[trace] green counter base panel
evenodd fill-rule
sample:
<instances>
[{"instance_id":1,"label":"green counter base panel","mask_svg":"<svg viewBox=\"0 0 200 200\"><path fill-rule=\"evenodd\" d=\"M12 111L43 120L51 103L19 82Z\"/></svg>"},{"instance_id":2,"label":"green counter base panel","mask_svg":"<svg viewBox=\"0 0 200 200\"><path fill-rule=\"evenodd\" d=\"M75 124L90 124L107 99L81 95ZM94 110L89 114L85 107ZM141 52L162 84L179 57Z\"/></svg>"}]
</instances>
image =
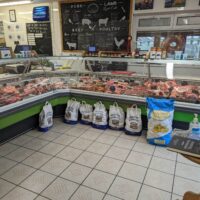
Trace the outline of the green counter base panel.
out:
<instances>
[{"instance_id":1,"label":"green counter base panel","mask_svg":"<svg viewBox=\"0 0 200 200\"><path fill-rule=\"evenodd\" d=\"M34 106L30 108L25 109L25 110L8 116L1 118L0 119L0 129L3 129L12 125L25 119L40 113L41 110L44 104L40 103L40 104ZM176 111L174 115L174 120L182 122L187 122L185 123L191 122L194 116L193 113L181 112ZM68 99L73 98L68 96L67 96L65 97L61 97L53 99L49 101L52 105L53 106L55 106L67 104ZM96 100L95 100L87 98L76 97L77 100L80 101L85 101L90 104L93 105L98 101ZM127 107L129 107L133 104L128 103L128 104L123 103L119 103L119 106L123 107L124 111L126 111ZM114 103L113 101L102 101L108 110L109 106L110 105ZM146 115L146 108L143 104L142 106L138 106L141 108L143 116L144 115ZM200 117L199 115L199 119L200 121Z\"/></svg>"},{"instance_id":2,"label":"green counter base panel","mask_svg":"<svg viewBox=\"0 0 200 200\"><path fill-rule=\"evenodd\" d=\"M0 129L3 129L12 125L25 119L33 116L40 113L44 104L42 103L40 103L30 108L26 109L25 110L8 116L1 118L0 119ZM50 100L49 102L54 106L60 105L67 104L67 102L70 97L68 96L66 97L62 97Z\"/></svg>"},{"instance_id":3,"label":"green counter base panel","mask_svg":"<svg viewBox=\"0 0 200 200\"><path fill-rule=\"evenodd\" d=\"M174 120L182 122L186 122L187 123L192 121L194 117L194 114L193 113L183 112L175 111L174 116ZM98 101L89 99L83 98L75 98L79 101L85 101L89 104L93 105ZM126 104L122 103L118 103L118 105L122 107L124 110L125 112L127 108L133 105L133 104L128 103ZM142 105L143 106L138 106L140 109L141 107L142 115L147 115L147 110L146 106ZM105 108L109 109L109 106L115 102L111 101L102 101L102 103L107 107ZM199 119L200 121L200 117L199 115Z\"/></svg>"}]
</instances>

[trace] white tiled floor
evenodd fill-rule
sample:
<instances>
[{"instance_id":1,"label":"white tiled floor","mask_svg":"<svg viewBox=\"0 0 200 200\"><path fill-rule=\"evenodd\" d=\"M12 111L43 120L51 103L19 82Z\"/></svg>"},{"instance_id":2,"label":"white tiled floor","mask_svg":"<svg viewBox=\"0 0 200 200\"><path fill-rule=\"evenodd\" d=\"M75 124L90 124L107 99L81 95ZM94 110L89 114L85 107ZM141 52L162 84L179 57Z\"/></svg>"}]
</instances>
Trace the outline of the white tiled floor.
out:
<instances>
[{"instance_id":1,"label":"white tiled floor","mask_svg":"<svg viewBox=\"0 0 200 200\"><path fill-rule=\"evenodd\" d=\"M8 142L0 146L0 199L5 200L88 200L182 200L182 197L186 191L192 191L200 194L200 166L189 161L182 156L168 151L164 148L152 146L146 143L145 134L140 137L127 136L121 131L106 130L106 131L99 130L79 124L75 126L63 124L60 120L56 120L53 129L47 133L41 133L36 130L31 131Z\"/></svg>"}]
</instances>

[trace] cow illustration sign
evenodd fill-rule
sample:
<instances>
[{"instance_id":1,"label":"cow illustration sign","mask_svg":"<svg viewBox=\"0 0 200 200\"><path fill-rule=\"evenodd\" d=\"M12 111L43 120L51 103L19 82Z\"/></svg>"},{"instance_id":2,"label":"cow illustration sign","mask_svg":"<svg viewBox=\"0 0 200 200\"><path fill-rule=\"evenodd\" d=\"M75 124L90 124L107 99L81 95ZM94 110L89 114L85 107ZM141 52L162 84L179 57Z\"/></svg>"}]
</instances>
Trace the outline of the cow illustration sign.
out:
<instances>
[{"instance_id":1,"label":"cow illustration sign","mask_svg":"<svg viewBox=\"0 0 200 200\"><path fill-rule=\"evenodd\" d=\"M97 51L126 51L127 47L127 40L129 33L130 4L130 0L112 0L114 1L106 0L95 0L97 1L68 3L64 2L60 2L61 17L63 48L64 51L71 50L83 50L87 51L89 47L94 46L96 47Z\"/></svg>"}]
</instances>

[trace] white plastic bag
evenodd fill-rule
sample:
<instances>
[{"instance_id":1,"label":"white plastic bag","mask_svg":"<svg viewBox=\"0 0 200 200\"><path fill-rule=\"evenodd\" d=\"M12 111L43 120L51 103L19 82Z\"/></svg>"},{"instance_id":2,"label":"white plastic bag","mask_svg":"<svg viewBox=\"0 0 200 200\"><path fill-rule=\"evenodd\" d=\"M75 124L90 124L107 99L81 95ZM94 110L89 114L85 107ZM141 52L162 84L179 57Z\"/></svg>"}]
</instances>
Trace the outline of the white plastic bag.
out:
<instances>
[{"instance_id":1,"label":"white plastic bag","mask_svg":"<svg viewBox=\"0 0 200 200\"><path fill-rule=\"evenodd\" d=\"M39 130L43 132L47 132L53 125L53 112L52 105L48 102L46 102L45 105L44 105L42 110L39 115Z\"/></svg>"},{"instance_id":2,"label":"white plastic bag","mask_svg":"<svg viewBox=\"0 0 200 200\"><path fill-rule=\"evenodd\" d=\"M103 102L97 102L94 106L95 108L93 114L93 126L94 128L103 129L103 130L107 128L107 120L108 116L105 106L101 103Z\"/></svg>"},{"instance_id":3,"label":"white plastic bag","mask_svg":"<svg viewBox=\"0 0 200 200\"><path fill-rule=\"evenodd\" d=\"M65 112L65 123L72 124L77 124L78 122L78 113L80 105L80 102L76 101L76 99L74 98L70 99L72 100L68 100L67 106Z\"/></svg>"},{"instance_id":4,"label":"white plastic bag","mask_svg":"<svg viewBox=\"0 0 200 200\"><path fill-rule=\"evenodd\" d=\"M142 129L142 124L141 113L141 109L136 106L138 105L132 105L132 107L128 108L127 109L127 113L126 122L125 131L127 134L134 135L141 135Z\"/></svg>"},{"instance_id":5,"label":"white plastic bag","mask_svg":"<svg viewBox=\"0 0 200 200\"><path fill-rule=\"evenodd\" d=\"M86 104L85 100L84 102L83 100L80 107L81 119L81 123L86 124L91 124L93 119L93 108L90 104Z\"/></svg>"},{"instance_id":6,"label":"white plastic bag","mask_svg":"<svg viewBox=\"0 0 200 200\"><path fill-rule=\"evenodd\" d=\"M125 116L124 112L122 108L118 106L117 102L116 101L114 104L110 106L109 113L109 125L111 129L122 129L124 128L124 124Z\"/></svg>"}]
</instances>

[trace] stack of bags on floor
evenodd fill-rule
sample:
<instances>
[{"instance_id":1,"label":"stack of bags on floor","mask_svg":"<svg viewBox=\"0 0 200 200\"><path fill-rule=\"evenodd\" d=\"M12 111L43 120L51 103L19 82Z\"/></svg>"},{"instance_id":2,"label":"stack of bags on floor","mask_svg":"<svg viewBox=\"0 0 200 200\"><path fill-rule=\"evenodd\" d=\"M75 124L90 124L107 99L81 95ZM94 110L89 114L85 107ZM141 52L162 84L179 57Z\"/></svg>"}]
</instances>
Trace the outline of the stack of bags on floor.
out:
<instances>
[{"instance_id":1,"label":"stack of bags on floor","mask_svg":"<svg viewBox=\"0 0 200 200\"><path fill-rule=\"evenodd\" d=\"M79 119L79 112L80 110L81 118L80 122L83 124L92 125L94 128L106 130L108 127L115 130L123 130L125 129L126 134L140 135L142 131L142 127L141 110L135 105L130 108L127 109L127 115L125 120L125 114L123 110L116 102L112 105L111 105L109 109L109 114L107 111L104 104L100 101L94 104L94 110L92 105L88 104L84 101L81 103L77 101L75 100L77 99L72 99L68 101L67 106L65 113L65 123L71 124L75 124L78 123Z\"/></svg>"},{"instance_id":2,"label":"stack of bags on floor","mask_svg":"<svg viewBox=\"0 0 200 200\"><path fill-rule=\"evenodd\" d=\"M126 134L133 135L141 135L142 131L142 126L141 109L134 105L131 107L127 108L126 117L123 110L116 102L109 107L109 113L108 113L104 104L100 101L94 104L94 110L92 105L88 104L84 101L80 103L74 98L68 101L67 106L65 112L64 122L73 125L79 123L79 111L81 115L81 119L80 121L82 124L91 125L95 128L104 130L108 128L108 127L114 130L124 130ZM174 113L174 100L166 99L161 99L147 98L147 103L148 107L147 112L148 126L147 139L150 144L162 145L163 146L168 145L171 140L172 129L172 125ZM44 106L40 114L39 121L40 130L44 132L48 131L53 125L53 110L51 105L47 102Z\"/></svg>"}]
</instances>

